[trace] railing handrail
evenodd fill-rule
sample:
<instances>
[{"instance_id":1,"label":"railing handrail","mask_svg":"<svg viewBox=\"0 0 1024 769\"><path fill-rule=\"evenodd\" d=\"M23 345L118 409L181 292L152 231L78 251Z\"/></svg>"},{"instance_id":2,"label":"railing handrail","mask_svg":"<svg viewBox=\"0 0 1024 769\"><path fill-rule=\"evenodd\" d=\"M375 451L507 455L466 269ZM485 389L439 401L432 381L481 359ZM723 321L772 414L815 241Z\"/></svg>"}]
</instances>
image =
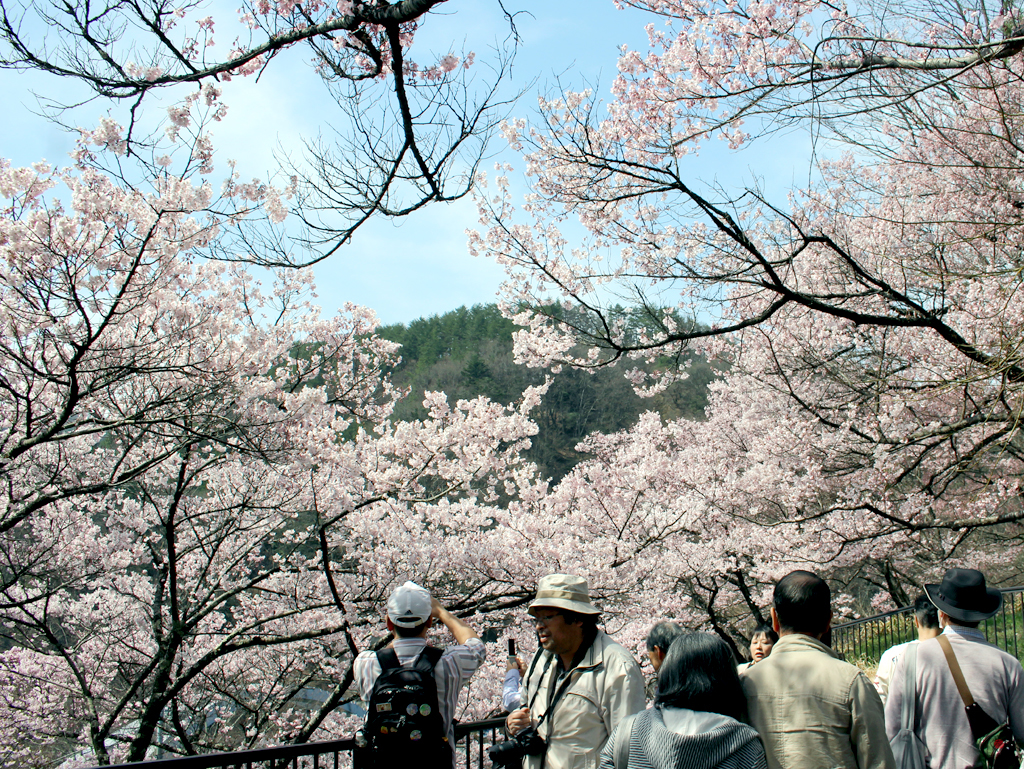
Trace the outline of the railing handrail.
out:
<instances>
[{"instance_id":1,"label":"railing handrail","mask_svg":"<svg viewBox=\"0 0 1024 769\"><path fill-rule=\"evenodd\" d=\"M849 661L854 661L868 670L881 659L887 649L916 638L913 607L905 607L893 611L840 624L832 627L831 644L834 650ZM1003 597L1002 605L991 617L980 623L979 628L988 642L1024 661L1024 605L1022 601L1024 587L1008 587L999 589Z\"/></svg>"},{"instance_id":2,"label":"railing handrail","mask_svg":"<svg viewBox=\"0 0 1024 769\"><path fill-rule=\"evenodd\" d=\"M841 629L870 621L875 622L884 620L894 616L898 616L913 610L913 606L905 606L884 613L862 618L855 619L832 626L833 630Z\"/></svg>"},{"instance_id":3,"label":"railing handrail","mask_svg":"<svg viewBox=\"0 0 1024 769\"><path fill-rule=\"evenodd\" d=\"M867 622L876 622L884 620L890 617L900 615L913 610L913 605L902 607L883 613L863 618L856 619L832 626L832 630L837 630ZM997 588L1004 594L1019 592L1024 592L1024 586L1017 586L1019 587Z\"/></svg>"},{"instance_id":4,"label":"railing handrail","mask_svg":"<svg viewBox=\"0 0 1024 769\"><path fill-rule=\"evenodd\" d=\"M331 752L345 752L354 749L354 738L347 738L341 740L303 743L240 751L223 751L212 753L163 759L154 759L93 768L97 769L136 769L141 766L156 766L162 769L206 769L225 766L224 757L231 756L230 763L242 765L249 763L282 760Z\"/></svg>"},{"instance_id":5,"label":"railing handrail","mask_svg":"<svg viewBox=\"0 0 1024 769\"><path fill-rule=\"evenodd\" d=\"M355 746L353 737L339 740L301 743L254 749L245 751L228 751L163 759L156 759L98 767L93 769L137 769L141 766L154 766L160 769L214 769L228 765L242 766L250 763L283 761L294 758L340 752L347 752L353 750ZM457 742L470 734L504 726L505 718L499 717L479 721L455 723L455 737ZM226 756L230 756L230 761L225 763Z\"/></svg>"}]
</instances>

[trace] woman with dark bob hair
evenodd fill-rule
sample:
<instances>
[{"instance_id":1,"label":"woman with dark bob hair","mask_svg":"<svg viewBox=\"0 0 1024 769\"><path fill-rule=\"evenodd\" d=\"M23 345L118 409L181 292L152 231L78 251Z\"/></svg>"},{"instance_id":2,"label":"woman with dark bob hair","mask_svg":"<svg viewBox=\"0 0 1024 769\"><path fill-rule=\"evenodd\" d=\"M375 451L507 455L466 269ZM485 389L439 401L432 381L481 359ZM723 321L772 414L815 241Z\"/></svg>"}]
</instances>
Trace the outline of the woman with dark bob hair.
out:
<instances>
[{"instance_id":1,"label":"woman with dark bob hair","mask_svg":"<svg viewBox=\"0 0 1024 769\"><path fill-rule=\"evenodd\" d=\"M767 765L763 747L756 731L740 721L746 718L746 701L736 669L733 654L723 640L709 632L683 633L673 641L660 668L654 707L625 720L611 733L601 754L600 769L766 769Z\"/></svg>"}]
</instances>

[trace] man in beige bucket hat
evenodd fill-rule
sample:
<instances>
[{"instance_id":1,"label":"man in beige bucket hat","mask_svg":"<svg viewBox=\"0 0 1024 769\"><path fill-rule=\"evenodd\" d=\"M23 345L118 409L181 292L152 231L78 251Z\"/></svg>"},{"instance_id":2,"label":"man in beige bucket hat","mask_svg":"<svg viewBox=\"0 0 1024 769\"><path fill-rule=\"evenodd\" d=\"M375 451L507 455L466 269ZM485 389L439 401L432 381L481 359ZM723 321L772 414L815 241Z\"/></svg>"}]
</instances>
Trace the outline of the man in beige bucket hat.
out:
<instances>
[{"instance_id":1,"label":"man in beige bucket hat","mask_svg":"<svg viewBox=\"0 0 1024 769\"><path fill-rule=\"evenodd\" d=\"M535 599L529 606L541 646L531 661L523 683L523 707L509 714L506 724L513 735L532 726L544 743L533 741L535 754L526 756L523 769L567 769L571 767L597 767L601 750L610 733L620 721L645 707L644 680L637 662L630 652L597 627L600 611L591 601L587 581L580 576L553 574L540 579Z\"/></svg>"}]
</instances>

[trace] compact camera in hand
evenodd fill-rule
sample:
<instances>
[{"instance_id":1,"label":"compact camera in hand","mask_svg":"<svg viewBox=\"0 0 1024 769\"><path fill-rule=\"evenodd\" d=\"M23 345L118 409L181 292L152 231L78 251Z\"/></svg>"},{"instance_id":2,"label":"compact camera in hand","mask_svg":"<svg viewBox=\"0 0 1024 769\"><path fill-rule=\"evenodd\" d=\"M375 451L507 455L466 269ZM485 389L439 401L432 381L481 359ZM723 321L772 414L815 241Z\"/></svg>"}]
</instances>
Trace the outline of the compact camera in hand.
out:
<instances>
[{"instance_id":1,"label":"compact camera in hand","mask_svg":"<svg viewBox=\"0 0 1024 769\"><path fill-rule=\"evenodd\" d=\"M492 763L496 766L514 766L526 756L544 755L546 748L545 740L538 734L536 727L530 726L519 731L507 741L493 745L487 749Z\"/></svg>"}]
</instances>

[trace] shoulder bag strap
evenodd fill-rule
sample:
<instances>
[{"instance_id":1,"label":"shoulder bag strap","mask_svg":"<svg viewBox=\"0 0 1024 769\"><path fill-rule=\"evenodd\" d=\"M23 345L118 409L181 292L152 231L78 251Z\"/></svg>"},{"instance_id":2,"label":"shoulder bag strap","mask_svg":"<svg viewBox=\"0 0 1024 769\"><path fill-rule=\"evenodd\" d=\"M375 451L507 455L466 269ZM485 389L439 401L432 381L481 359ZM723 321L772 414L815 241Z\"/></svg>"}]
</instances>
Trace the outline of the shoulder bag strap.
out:
<instances>
[{"instance_id":1,"label":"shoulder bag strap","mask_svg":"<svg viewBox=\"0 0 1024 769\"><path fill-rule=\"evenodd\" d=\"M968 708L975 704L974 699L963 676L961 669L951 646L949 639L942 634L940 634L937 639L944 653L951 673L964 704Z\"/></svg>"},{"instance_id":2,"label":"shoulder bag strap","mask_svg":"<svg viewBox=\"0 0 1024 769\"><path fill-rule=\"evenodd\" d=\"M638 714L632 714L625 719L620 726L615 747L614 762L614 769L627 769L629 760L630 743L634 722Z\"/></svg>"},{"instance_id":3,"label":"shoulder bag strap","mask_svg":"<svg viewBox=\"0 0 1024 769\"><path fill-rule=\"evenodd\" d=\"M916 667L918 648L918 643L911 643L904 653L905 673L902 706L901 711L901 729L911 731L915 730L916 710Z\"/></svg>"},{"instance_id":4,"label":"shoulder bag strap","mask_svg":"<svg viewBox=\"0 0 1024 769\"><path fill-rule=\"evenodd\" d=\"M949 641L944 635L940 635L938 639L946 656L953 677L965 706L966 713L972 734L976 740L980 740L1001 725L985 711L973 698L966 683Z\"/></svg>"}]
</instances>

